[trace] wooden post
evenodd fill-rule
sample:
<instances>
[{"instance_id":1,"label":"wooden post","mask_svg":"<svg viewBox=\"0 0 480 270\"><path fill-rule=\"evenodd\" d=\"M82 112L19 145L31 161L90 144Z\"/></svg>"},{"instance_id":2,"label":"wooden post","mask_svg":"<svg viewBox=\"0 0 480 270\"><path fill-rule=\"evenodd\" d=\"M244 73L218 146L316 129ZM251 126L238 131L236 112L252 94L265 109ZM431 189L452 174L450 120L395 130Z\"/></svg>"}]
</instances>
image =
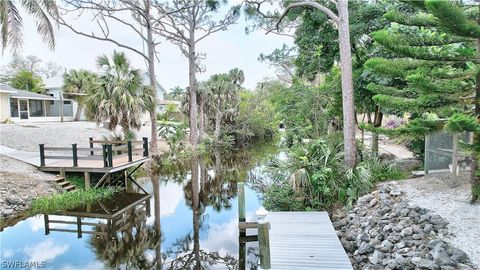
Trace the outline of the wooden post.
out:
<instances>
[{"instance_id":1,"label":"wooden post","mask_svg":"<svg viewBox=\"0 0 480 270\"><path fill-rule=\"evenodd\" d=\"M63 168L61 168L59 172L59 173L61 177L65 177L66 176L65 173L65 169Z\"/></svg>"},{"instance_id":2,"label":"wooden post","mask_svg":"<svg viewBox=\"0 0 480 270\"><path fill-rule=\"evenodd\" d=\"M131 162L132 162L133 158L132 147L132 142L130 141L127 142L128 156L128 161Z\"/></svg>"},{"instance_id":3,"label":"wooden post","mask_svg":"<svg viewBox=\"0 0 480 270\"><path fill-rule=\"evenodd\" d=\"M451 171L454 175L458 175L459 172L458 167L458 145L459 135L458 133L454 133L453 136L453 140L452 159L452 171Z\"/></svg>"},{"instance_id":4,"label":"wooden post","mask_svg":"<svg viewBox=\"0 0 480 270\"><path fill-rule=\"evenodd\" d=\"M89 146L92 150L94 146L93 141L93 137L89 137ZM94 150L90 151L90 155L92 156L94 155L94 151L92 151Z\"/></svg>"},{"instance_id":5,"label":"wooden post","mask_svg":"<svg viewBox=\"0 0 480 270\"><path fill-rule=\"evenodd\" d=\"M125 189L127 189L128 185L128 173L126 169L124 172L124 179Z\"/></svg>"},{"instance_id":6,"label":"wooden post","mask_svg":"<svg viewBox=\"0 0 480 270\"><path fill-rule=\"evenodd\" d=\"M107 149L107 146L104 144L102 144L102 149L103 149L102 153L103 155L104 167L108 167Z\"/></svg>"},{"instance_id":7,"label":"wooden post","mask_svg":"<svg viewBox=\"0 0 480 270\"><path fill-rule=\"evenodd\" d=\"M113 157L112 144L108 144L107 147L107 151L108 161L109 167L113 167Z\"/></svg>"},{"instance_id":8,"label":"wooden post","mask_svg":"<svg viewBox=\"0 0 480 270\"><path fill-rule=\"evenodd\" d=\"M72 148L73 160L73 167L77 167L78 165L77 147L77 146L76 142L75 144L72 144Z\"/></svg>"},{"instance_id":9,"label":"wooden post","mask_svg":"<svg viewBox=\"0 0 480 270\"><path fill-rule=\"evenodd\" d=\"M143 151L144 149L143 155L144 157L148 157L149 156L148 143L148 139L147 137L143 137Z\"/></svg>"},{"instance_id":10,"label":"wooden post","mask_svg":"<svg viewBox=\"0 0 480 270\"><path fill-rule=\"evenodd\" d=\"M44 144L39 144L40 152L40 166L45 166L45 155Z\"/></svg>"},{"instance_id":11,"label":"wooden post","mask_svg":"<svg viewBox=\"0 0 480 270\"><path fill-rule=\"evenodd\" d=\"M86 191L90 190L91 186L90 176L90 172L84 172L85 190L88 190Z\"/></svg>"},{"instance_id":12,"label":"wooden post","mask_svg":"<svg viewBox=\"0 0 480 270\"><path fill-rule=\"evenodd\" d=\"M64 121L63 102L64 104L63 99L63 93L61 90L59 93L60 104L59 109L61 119L61 123L65 122Z\"/></svg>"},{"instance_id":13,"label":"wooden post","mask_svg":"<svg viewBox=\"0 0 480 270\"><path fill-rule=\"evenodd\" d=\"M82 238L82 231L81 218L79 217L77 217L77 238Z\"/></svg>"},{"instance_id":14,"label":"wooden post","mask_svg":"<svg viewBox=\"0 0 480 270\"><path fill-rule=\"evenodd\" d=\"M48 235L50 233L49 222L49 218L47 214L44 214L45 231L45 235Z\"/></svg>"},{"instance_id":15,"label":"wooden post","mask_svg":"<svg viewBox=\"0 0 480 270\"><path fill-rule=\"evenodd\" d=\"M239 222L244 222L246 221L245 214L245 191L244 182L238 182L237 184L237 188L238 206Z\"/></svg>"},{"instance_id":16,"label":"wooden post","mask_svg":"<svg viewBox=\"0 0 480 270\"><path fill-rule=\"evenodd\" d=\"M271 267L270 249L269 238L269 232L270 224L265 219L268 213L269 212L262 208L256 212L259 219L257 227L258 233L258 238L260 258L260 265L261 269L270 269Z\"/></svg>"}]
</instances>

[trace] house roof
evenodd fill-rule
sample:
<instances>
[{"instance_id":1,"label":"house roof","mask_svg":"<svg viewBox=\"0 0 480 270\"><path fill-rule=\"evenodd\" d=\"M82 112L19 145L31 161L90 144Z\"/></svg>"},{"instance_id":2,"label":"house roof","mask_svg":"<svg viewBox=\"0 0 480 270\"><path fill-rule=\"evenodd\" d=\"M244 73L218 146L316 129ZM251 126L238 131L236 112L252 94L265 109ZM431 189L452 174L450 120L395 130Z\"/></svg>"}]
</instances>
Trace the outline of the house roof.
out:
<instances>
[{"instance_id":1,"label":"house roof","mask_svg":"<svg viewBox=\"0 0 480 270\"><path fill-rule=\"evenodd\" d=\"M17 92L17 90L5 84L0 84L0 93L5 93L12 94Z\"/></svg>"},{"instance_id":2,"label":"house roof","mask_svg":"<svg viewBox=\"0 0 480 270\"><path fill-rule=\"evenodd\" d=\"M40 94L22 90L16 89L7 85L3 84L0 84L0 89L2 90L9 91L5 93L9 93L10 97L15 98L33 99L46 100L57 100L57 98L47 95Z\"/></svg>"}]
</instances>

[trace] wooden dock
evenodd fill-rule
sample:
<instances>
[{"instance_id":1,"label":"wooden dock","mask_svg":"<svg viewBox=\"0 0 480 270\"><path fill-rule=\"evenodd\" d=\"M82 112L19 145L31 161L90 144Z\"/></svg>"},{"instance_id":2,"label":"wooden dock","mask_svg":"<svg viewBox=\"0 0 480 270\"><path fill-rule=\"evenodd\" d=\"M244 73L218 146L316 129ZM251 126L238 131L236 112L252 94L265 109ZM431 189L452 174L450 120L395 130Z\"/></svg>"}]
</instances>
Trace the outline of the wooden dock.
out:
<instances>
[{"instance_id":1,"label":"wooden dock","mask_svg":"<svg viewBox=\"0 0 480 270\"><path fill-rule=\"evenodd\" d=\"M271 269L320 269L324 270L333 269L341 269L348 270L353 269L349 259L342 245L339 240L331 222L327 212L270 212L265 219L270 222L271 226L269 233L270 245Z\"/></svg>"}]
</instances>

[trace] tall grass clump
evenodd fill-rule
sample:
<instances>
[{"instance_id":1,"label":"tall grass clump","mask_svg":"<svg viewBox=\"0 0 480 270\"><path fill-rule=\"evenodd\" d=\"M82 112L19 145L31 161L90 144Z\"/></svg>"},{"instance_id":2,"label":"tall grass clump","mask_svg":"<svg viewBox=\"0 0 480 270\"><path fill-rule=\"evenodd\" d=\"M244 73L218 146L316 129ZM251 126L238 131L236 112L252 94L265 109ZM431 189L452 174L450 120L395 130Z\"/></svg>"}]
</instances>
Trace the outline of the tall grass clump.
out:
<instances>
[{"instance_id":1,"label":"tall grass clump","mask_svg":"<svg viewBox=\"0 0 480 270\"><path fill-rule=\"evenodd\" d=\"M84 206L88 204L97 202L101 200L110 198L119 190L111 188L96 188L98 189L83 190L79 190L72 192L65 192L67 193L49 195L44 197L38 198L33 202L30 212L31 215L40 214L50 214L61 211L66 210L72 209Z\"/></svg>"}]
</instances>

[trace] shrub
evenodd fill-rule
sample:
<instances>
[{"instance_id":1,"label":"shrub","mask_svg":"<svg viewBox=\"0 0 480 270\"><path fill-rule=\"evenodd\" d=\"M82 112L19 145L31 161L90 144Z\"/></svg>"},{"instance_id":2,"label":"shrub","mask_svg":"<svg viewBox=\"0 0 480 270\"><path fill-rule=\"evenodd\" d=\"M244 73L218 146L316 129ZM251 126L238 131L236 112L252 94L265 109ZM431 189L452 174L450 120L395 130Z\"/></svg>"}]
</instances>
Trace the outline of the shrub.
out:
<instances>
[{"instance_id":1,"label":"shrub","mask_svg":"<svg viewBox=\"0 0 480 270\"><path fill-rule=\"evenodd\" d=\"M376 158L368 158L358 164L355 168L351 169L344 166L343 161L343 147L341 134L333 134L305 143L298 143L294 145L289 154L290 159L288 167L290 172L296 171L302 168L306 171L307 180L303 188L303 208L320 209L329 208L339 203L345 204L350 207L358 197L370 191L376 182L381 181L396 179L403 177L402 173L398 171L394 164L387 164ZM298 204L293 195L294 192L291 186L286 181L274 182L264 189L264 195L265 205L276 210L291 210L294 208L298 208ZM277 167L277 171L285 169ZM287 204L288 199L293 205Z\"/></svg>"}]
</instances>

